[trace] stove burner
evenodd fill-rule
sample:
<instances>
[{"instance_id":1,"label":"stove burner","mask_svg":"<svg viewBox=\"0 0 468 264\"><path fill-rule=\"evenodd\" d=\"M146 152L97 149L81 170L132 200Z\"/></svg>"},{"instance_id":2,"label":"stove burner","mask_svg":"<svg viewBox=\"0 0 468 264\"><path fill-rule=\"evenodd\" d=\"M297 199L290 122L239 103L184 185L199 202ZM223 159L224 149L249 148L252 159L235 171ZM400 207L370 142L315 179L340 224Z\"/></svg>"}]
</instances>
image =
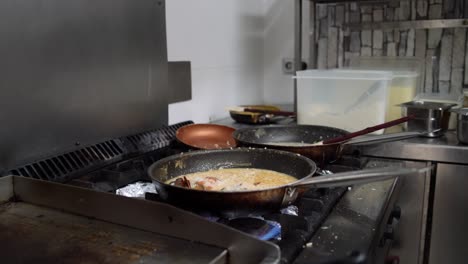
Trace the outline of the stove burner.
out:
<instances>
[{"instance_id":1,"label":"stove burner","mask_svg":"<svg viewBox=\"0 0 468 264\"><path fill-rule=\"evenodd\" d=\"M259 218L247 217L240 217L242 218L237 218L229 220L225 223L229 226L254 236L262 240L280 239L281 235L281 226L278 222L263 220Z\"/></svg>"}]
</instances>

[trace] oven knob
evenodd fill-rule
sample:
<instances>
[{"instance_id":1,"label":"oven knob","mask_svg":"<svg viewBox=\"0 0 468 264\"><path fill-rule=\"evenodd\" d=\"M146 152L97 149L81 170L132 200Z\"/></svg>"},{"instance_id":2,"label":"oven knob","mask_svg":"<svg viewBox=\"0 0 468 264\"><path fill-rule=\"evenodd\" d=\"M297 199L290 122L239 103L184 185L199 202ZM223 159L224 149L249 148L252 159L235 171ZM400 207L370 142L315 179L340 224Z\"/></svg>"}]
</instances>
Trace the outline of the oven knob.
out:
<instances>
[{"instance_id":1,"label":"oven knob","mask_svg":"<svg viewBox=\"0 0 468 264\"><path fill-rule=\"evenodd\" d=\"M393 227L390 226L389 225L383 235L384 240L394 240L394 231Z\"/></svg>"},{"instance_id":2,"label":"oven knob","mask_svg":"<svg viewBox=\"0 0 468 264\"><path fill-rule=\"evenodd\" d=\"M388 219L387 223L388 225L392 225L394 219L399 220L400 220L401 216L401 208L398 206L396 206L391 212Z\"/></svg>"},{"instance_id":3,"label":"oven knob","mask_svg":"<svg viewBox=\"0 0 468 264\"><path fill-rule=\"evenodd\" d=\"M385 264L398 264L400 263L400 259L399 256L388 256L385 261Z\"/></svg>"},{"instance_id":4,"label":"oven knob","mask_svg":"<svg viewBox=\"0 0 468 264\"><path fill-rule=\"evenodd\" d=\"M401 208L399 206L395 206L395 207L391 213L390 217L393 218L397 219L395 220L400 220L401 216Z\"/></svg>"}]
</instances>

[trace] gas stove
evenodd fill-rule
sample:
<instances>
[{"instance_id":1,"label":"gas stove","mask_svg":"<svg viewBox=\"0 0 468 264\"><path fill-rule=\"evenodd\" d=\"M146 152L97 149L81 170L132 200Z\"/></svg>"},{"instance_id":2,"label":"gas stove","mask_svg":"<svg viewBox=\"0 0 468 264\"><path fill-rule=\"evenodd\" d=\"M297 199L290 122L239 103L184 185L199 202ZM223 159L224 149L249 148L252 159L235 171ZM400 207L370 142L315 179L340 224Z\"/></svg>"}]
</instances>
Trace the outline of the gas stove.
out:
<instances>
[{"instance_id":1,"label":"gas stove","mask_svg":"<svg viewBox=\"0 0 468 264\"><path fill-rule=\"evenodd\" d=\"M345 188L312 189L293 205L280 211L268 214L231 219L226 219L208 215L202 215L208 221L215 221L253 235L259 239L271 241L281 248L281 263L302 263L314 259L320 263L365 263L371 251L370 247L377 248L381 244L379 232L387 226L388 211L392 209L393 205L388 198L392 195L393 190L380 198L387 203L382 204L374 218L364 215L361 219L349 207L347 211L337 212L337 208L343 207L343 202L354 190ZM157 130L115 140L88 147L76 152L63 155L11 170L10 174L41 178L41 171L44 170L44 175L55 175L51 180L104 192L122 194L126 188L135 188L136 184L143 189L129 196L150 200L160 201L147 174L147 168L154 162L162 158L189 150L175 141L175 132L178 128L192 122L185 122ZM367 227L370 231L364 237L368 243L367 249L360 244L353 245L352 235L357 232L350 227L329 225L328 221L337 213L354 219L359 226L363 225L362 220L367 217ZM319 174L334 173L360 169L369 163L358 157L344 157L337 163L331 164L319 169ZM336 245L344 239L348 240L347 248L337 249ZM394 188L395 183L387 182L388 189ZM321 237L325 238L324 232L330 235L325 241Z\"/></svg>"},{"instance_id":2,"label":"gas stove","mask_svg":"<svg viewBox=\"0 0 468 264\"><path fill-rule=\"evenodd\" d=\"M303 249L316 231L348 188L328 188L308 191L296 204L277 212L265 215L253 215L245 217L230 219L220 218L216 216L203 215L207 220L222 223L255 236L260 239L267 240L277 244L281 250L283 263L291 263ZM116 193L123 193L127 196L161 202L154 190L144 191L152 184L146 172L149 165L160 158L187 150L175 145L171 147L166 147L157 151L153 151L142 156L121 162L72 180L67 183L100 191ZM346 165L332 165L324 168L325 173L339 172L357 169L358 160L348 160ZM122 192L129 186L135 188L135 181L143 191L138 193L132 192ZM145 196L141 197L143 192Z\"/></svg>"}]
</instances>

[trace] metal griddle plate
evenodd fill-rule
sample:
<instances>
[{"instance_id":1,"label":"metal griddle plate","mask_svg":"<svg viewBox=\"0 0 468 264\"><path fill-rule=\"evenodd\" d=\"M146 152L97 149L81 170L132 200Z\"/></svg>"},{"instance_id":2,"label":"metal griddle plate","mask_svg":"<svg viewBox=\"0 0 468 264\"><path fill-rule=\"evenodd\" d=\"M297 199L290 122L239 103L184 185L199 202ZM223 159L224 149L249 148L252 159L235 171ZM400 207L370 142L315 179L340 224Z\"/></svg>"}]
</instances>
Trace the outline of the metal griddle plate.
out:
<instances>
[{"instance_id":1,"label":"metal griddle plate","mask_svg":"<svg viewBox=\"0 0 468 264\"><path fill-rule=\"evenodd\" d=\"M0 259L2 263L149 263L278 263L280 255L277 245L261 241L226 226L210 222L196 215L165 204L123 197L70 186L21 177L10 176L0 178Z\"/></svg>"}]
</instances>

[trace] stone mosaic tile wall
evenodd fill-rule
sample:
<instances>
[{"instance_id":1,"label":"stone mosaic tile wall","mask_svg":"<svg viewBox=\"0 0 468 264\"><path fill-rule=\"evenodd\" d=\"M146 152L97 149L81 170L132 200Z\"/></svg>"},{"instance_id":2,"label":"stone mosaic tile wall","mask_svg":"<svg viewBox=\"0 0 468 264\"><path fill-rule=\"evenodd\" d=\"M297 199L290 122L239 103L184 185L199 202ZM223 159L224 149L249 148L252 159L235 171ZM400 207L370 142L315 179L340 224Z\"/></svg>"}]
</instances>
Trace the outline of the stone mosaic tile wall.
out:
<instances>
[{"instance_id":1,"label":"stone mosaic tile wall","mask_svg":"<svg viewBox=\"0 0 468 264\"><path fill-rule=\"evenodd\" d=\"M317 5L316 15L317 19L316 29L318 40L318 54L317 63L319 68L333 68L345 66L349 63L349 59L355 56L414 56L424 61L426 66L423 78L425 92L449 93L460 92L464 86L468 86L468 53L467 28L391 30L343 30L343 24L361 22L398 21L438 19L468 18L468 0L401 0L390 2L386 4L376 4L352 3L328 5ZM433 68L438 79L436 84L433 80ZM434 68L433 62L438 63ZM439 58L434 61L433 56Z\"/></svg>"}]
</instances>

